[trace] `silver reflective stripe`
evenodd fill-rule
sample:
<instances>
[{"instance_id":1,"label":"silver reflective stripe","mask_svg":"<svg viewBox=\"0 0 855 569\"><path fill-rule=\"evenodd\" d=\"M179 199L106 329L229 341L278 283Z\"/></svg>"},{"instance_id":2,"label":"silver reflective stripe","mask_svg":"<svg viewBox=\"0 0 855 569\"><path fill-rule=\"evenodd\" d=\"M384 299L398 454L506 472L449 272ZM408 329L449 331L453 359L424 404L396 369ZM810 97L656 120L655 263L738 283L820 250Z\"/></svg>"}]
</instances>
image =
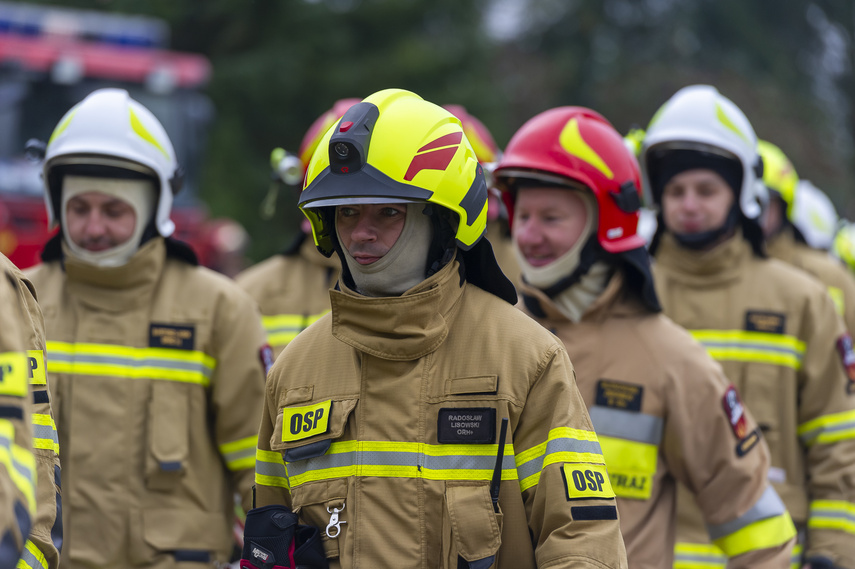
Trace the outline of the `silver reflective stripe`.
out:
<instances>
[{"instance_id":1,"label":"silver reflective stripe","mask_svg":"<svg viewBox=\"0 0 855 569\"><path fill-rule=\"evenodd\" d=\"M342 453L329 453L322 456L302 461L288 462L288 470L291 477L297 477L310 471L314 471L353 466L357 464L364 466L420 467L428 471L459 470L481 470L492 471L496 460L494 456L479 456L463 455L435 456L414 452L404 452L351 451ZM515 469L514 456L504 455L503 460L502 470L511 470ZM423 464L418 464L421 457Z\"/></svg>"},{"instance_id":2,"label":"silver reflective stripe","mask_svg":"<svg viewBox=\"0 0 855 569\"><path fill-rule=\"evenodd\" d=\"M58 445L58 438L57 433L55 429L48 425L33 424L34 435L34 439L43 439L53 441L51 442Z\"/></svg>"},{"instance_id":3,"label":"silver reflective stripe","mask_svg":"<svg viewBox=\"0 0 855 569\"><path fill-rule=\"evenodd\" d=\"M125 366L136 368L146 367L172 369L177 369L199 373L209 378L211 374L211 367L201 363L184 361L166 358L148 357L137 359L119 356L106 356L78 353L72 354L64 354L60 352L51 353L51 361L72 364L95 364Z\"/></svg>"},{"instance_id":4,"label":"silver reflective stripe","mask_svg":"<svg viewBox=\"0 0 855 569\"><path fill-rule=\"evenodd\" d=\"M287 478L288 474L284 464L269 462L264 462L257 460L255 469L257 474L265 476L269 476L279 478Z\"/></svg>"},{"instance_id":5,"label":"silver reflective stripe","mask_svg":"<svg viewBox=\"0 0 855 569\"><path fill-rule=\"evenodd\" d=\"M23 551L20 559L24 561L30 569L48 569L46 565L32 553L28 548L32 545L35 549L35 545L32 541L28 541Z\"/></svg>"},{"instance_id":6,"label":"silver reflective stripe","mask_svg":"<svg viewBox=\"0 0 855 569\"><path fill-rule=\"evenodd\" d=\"M585 441L563 437L554 439L548 441L544 453L525 462L517 465L518 477L521 481L543 471L543 466L544 458L553 454L566 452L573 453L587 453L599 455L599 460L602 460L602 450L598 441Z\"/></svg>"},{"instance_id":7,"label":"silver reflective stripe","mask_svg":"<svg viewBox=\"0 0 855 569\"><path fill-rule=\"evenodd\" d=\"M786 510L785 506L776 492L771 486L768 486L764 493L756 503L744 514L738 518L722 524L716 525L708 525L707 529L712 541L734 533L743 528L755 522L784 514Z\"/></svg>"},{"instance_id":8,"label":"silver reflective stripe","mask_svg":"<svg viewBox=\"0 0 855 569\"><path fill-rule=\"evenodd\" d=\"M589 412L595 431L599 435L629 440L658 446L661 441L664 423L662 418L647 414L597 406L591 406Z\"/></svg>"}]
</instances>

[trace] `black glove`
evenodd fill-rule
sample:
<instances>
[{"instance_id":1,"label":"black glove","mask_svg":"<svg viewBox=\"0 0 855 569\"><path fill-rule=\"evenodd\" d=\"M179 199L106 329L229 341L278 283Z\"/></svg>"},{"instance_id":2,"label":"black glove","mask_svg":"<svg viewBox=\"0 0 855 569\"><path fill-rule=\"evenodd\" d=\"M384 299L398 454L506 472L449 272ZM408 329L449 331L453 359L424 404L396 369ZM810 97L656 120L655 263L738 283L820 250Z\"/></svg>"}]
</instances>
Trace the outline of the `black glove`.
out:
<instances>
[{"instance_id":1,"label":"black glove","mask_svg":"<svg viewBox=\"0 0 855 569\"><path fill-rule=\"evenodd\" d=\"M320 531L313 526L299 525L298 516L285 506L271 505L260 508L254 508L247 514L244 532L244 544L240 564L240 569L328 569L328 565L321 541Z\"/></svg>"}]
</instances>

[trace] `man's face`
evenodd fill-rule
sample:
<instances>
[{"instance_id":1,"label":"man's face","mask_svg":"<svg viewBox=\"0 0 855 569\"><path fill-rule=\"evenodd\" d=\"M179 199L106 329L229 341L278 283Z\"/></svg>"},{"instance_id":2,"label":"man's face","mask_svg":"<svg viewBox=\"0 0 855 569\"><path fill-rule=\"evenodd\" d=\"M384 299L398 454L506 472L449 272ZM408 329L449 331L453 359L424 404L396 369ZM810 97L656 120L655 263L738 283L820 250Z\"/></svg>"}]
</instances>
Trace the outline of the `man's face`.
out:
<instances>
[{"instance_id":1,"label":"man's face","mask_svg":"<svg viewBox=\"0 0 855 569\"><path fill-rule=\"evenodd\" d=\"M543 188L525 188L518 190L515 203L513 225L513 238L519 250L530 265L540 267L550 264L562 256L577 242L584 231L588 214L583 200L576 191L557 187L545 187Z\"/></svg>"},{"instance_id":2,"label":"man's face","mask_svg":"<svg viewBox=\"0 0 855 569\"><path fill-rule=\"evenodd\" d=\"M393 247L403 230L407 209L406 204L365 204L341 205L336 207L336 227L342 245L360 265L369 265L380 259Z\"/></svg>"},{"instance_id":3,"label":"man's face","mask_svg":"<svg viewBox=\"0 0 855 569\"><path fill-rule=\"evenodd\" d=\"M662 211L666 228L673 233L684 234L696 234L717 229L723 226L735 200L734 192L723 178L716 172L706 169L695 169L682 172L670 179L663 189L662 200Z\"/></svg>"},{"instance_id":4,"label":"man's face","mask_svg":"<svg viewBox=\"0 0 855 569\"><path fill-rule=\"evenodd\" d=\"M77 245L89 251L96 252L103 251L125 243L133 235L136 224L136 215L132 205L116 197L92 191L80 194L69 199L66 208L65 229L67 237Z\"/></svg>"}]
</instances>

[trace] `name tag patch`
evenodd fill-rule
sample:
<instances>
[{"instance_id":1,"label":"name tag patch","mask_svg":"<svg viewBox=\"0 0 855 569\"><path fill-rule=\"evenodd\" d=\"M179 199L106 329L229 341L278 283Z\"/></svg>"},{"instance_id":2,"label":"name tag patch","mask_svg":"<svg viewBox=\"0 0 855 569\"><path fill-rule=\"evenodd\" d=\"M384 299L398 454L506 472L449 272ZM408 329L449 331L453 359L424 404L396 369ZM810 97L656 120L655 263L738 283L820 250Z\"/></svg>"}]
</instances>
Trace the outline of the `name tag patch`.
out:
<instances>
[{"instance_id":1,"label":"name tag patch","mask_svg":"<svg viewBox=\"0 0 855 569\"><path fill-rule=\"evenodd\" d=\"M28 371L30 384L35 385L46 385L46 381L45 364L43 352L40 350L27 350Z\"/></svg>"},{"instance_id":2,"label":"name tag patch","mask_svg":"<svg viewBox=\"0 0 855 569\"><path fill-rule=\"evenodd\" d=\"M168 324L150 323L149 347L160 348L165 348L185 350L194 350L195 327L191 326L173 325Z\"/></svg>"},{"instance_id":3,"label":"name tag patch","mask_svg":"<svg viewBox=\"0 0 855 569\"><path fill-rule=\"evenodd\" d=\"M288 407L283 409L282 442L291 442L326 433L329 427L329 420L332 401L328 400L315 404L297 407Z\"/></svg>"},{"instance_id":4,"label":"name tag patch","mask_svg":"<svg viewBox=\"0 0 855 569\"><path fill-rule=\"evenodd\" d=\"M567 494L567 500L611 499L615 497L606 469L605 465L585 464L571 464L565 463L562 468Z\"/></svg>"},{"instance_id":5,"label":"name tag patch","mask_svg":"<svg viewBox=\"0 0 855 569\"><path fill-rule=\"evenodd\" d=\"M496 417L496 410L492 408L443 408L439 410L437 422L437 434L438 442L443 444L452 443L487 444L495 443Z\"/></svg>"},{"instance_id":6,"label":"name tag patch","mask_svg":"<svg viewBox=\"0 0 855 569\"><path fill-rule=\"evenodd\" d=\"M784 334L786 318L784 314L764 311L746 311L745 316L745 330L749 331L770 333L779 334Z\"/></svg>"},{"instance_id":7,"label":"name tag patch","mask_svg":"<svg viewBox=\"0 0 855 569\"><path fill-rule=\"evenodd\" d=\"M731 385L727 390L722 398L722 406L735 436L741 440L747 435L747 430L745 412L744 406L735 387Z\"/></svg>"},{"instance_id":8,"label":"name tag patch","mask_svg":"<svg viewBox=\"0 0 855 569\"><path fill-rule=\"evenodd\" d=\"M596 405L625 410L630 411L640 411L643 395L644 386L618 381L605 379L601 379L597 382L596 397Z\"/></svg>"},{"instance_id":9,"label":"name tag patch","mask_svg":"<svg viewBox=\"0 0 855 569\"><path fill-rule=\"evenodd\" d=\"M737 443L735 450L738 457L741 457L748 453L753 448L754 448L761 439L761 433L759 428L756 428Z\"/></svg>"}]
</instances>

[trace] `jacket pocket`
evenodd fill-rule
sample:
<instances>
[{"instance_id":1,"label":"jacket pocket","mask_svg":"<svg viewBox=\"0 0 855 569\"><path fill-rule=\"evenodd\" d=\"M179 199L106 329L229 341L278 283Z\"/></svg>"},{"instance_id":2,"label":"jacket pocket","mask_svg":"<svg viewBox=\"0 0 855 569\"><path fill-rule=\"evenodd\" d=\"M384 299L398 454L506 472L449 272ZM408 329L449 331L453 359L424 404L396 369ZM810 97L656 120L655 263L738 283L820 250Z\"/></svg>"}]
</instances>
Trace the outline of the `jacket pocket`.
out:
<instances>
[{"instance_id":1,"label":"jacket pocket","mask_svg":"<svg viewBox=\"0 0 855 569\"><path fill-rule=\"evenodd\" d=\"M443 551L444 567L448 569L456 569L460 566L475 569L485 569L498 566L498 552L501 545L502 513L494 510L489 492L489 485L481 483L477 484L462 482L447 482L445 493L445 504L443 524Z\"/></svg>"},{"instance_id":2,"label":"jacket pocket","mask_svg":"<svg viewBox=\"0 0 855 569\"><path fill-rule=\"evenodd\" d=\"M350 515L347 498L347 480L343 478L301 484L291 489L293 511L298 514L303 524L316 527L320 532L322 544L327 558L338 558L348 537L348 530Z\"/></svg>"},{"instance_id":3,"label":"jacket pocket","mask_svg":"<svg viewBox=\"0 0 855 569\"><path fill-rule=\"evenodd\" d=\"M189 453L189 399L188 386L175 384L175 382L157 380L151 382L151 395L147 412L147 434L148 446L145 461L145 471L146 487L152 490L168 491L177 487L185 472Z\"/></svg>"},{"instance_id":4,"label":"jacket pocket","mask_svg":"<svg viewBox=\"0 0 855 569\"><path fill-rule=\"evenodd\" d=\"M223 513L215 513L182 509L146 509L132 514L131 540L131 559L134 563L145 564L155 562L159 557L171 559L171 563L192 562L209 566L218 561L225 561L232 548L230 525L227 516Z\"/></svg>"},{"instance_id":5,"label":"jacket pocket","mask_svg":"<svg viewBox=\"0 0 855 569\"><path fill-rule=\"evenodd\" d=\"M341 437L345 430L349 417L358 402L357 398L334 398L317 402L279 408L270 443L271 450L282 452L286 462L292 462L322 456L329 447L333 439Z\"/></svg>"}]
</instances>

